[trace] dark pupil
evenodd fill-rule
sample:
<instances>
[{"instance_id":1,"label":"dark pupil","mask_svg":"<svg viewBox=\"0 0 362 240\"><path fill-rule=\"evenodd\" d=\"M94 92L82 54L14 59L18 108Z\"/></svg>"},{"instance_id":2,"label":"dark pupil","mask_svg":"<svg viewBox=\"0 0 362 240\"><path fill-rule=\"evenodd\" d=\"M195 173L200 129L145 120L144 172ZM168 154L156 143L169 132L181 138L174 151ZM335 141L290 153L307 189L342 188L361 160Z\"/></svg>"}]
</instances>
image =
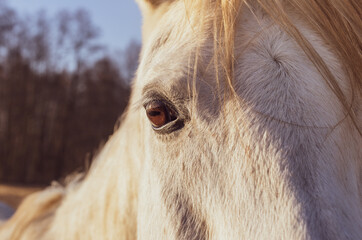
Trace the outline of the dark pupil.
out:
<instances>
[{"instance_id":1,"label":"dark pupil","mask_svg":"<svg viewBox=\"0 0 362 240\"><path fill-rule=\"evenodd\" d=\"M149 111L148 114L153 117L163 114L159 111Z\"/></svg>"},{"instance_id":2,"label":"dark pupil","mask_svg":"<svg viewBox=\"0 0 362 240\"><path fill-rule=\"evenodd\" d=\"M161 127L167 123L168 123L169 119L168 117L168 113L167 109L163 103L157 102L152 102L154 103L150 103L146 108L147 117L148 117L154 127Z\"/></svg>"}]
</instances>

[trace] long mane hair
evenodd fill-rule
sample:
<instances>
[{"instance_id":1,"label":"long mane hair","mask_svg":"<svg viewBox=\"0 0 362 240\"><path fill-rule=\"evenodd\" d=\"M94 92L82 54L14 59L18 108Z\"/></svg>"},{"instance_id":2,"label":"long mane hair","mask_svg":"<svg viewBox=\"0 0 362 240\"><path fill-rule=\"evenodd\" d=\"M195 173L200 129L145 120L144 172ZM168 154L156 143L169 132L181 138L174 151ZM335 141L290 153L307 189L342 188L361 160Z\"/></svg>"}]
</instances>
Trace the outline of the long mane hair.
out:
<instances>
[{"instance_id":1,"label":"long mane hair","mask_svg":"<svg viewBox=\"0 0 362 240\"><path fill-rule=\"evenodd\" d=\"M200 26L206 26L205 22L212 18L214 31L214 64L222 66L225 81L232 93L233 87L235 55L234 44L236 23L242 6L248 6L252 12L251 4L260 8L267 14L289 34L294 39L317 69L330 88L339 100L345 110L345 118L340 121L335 127L349 116L360 135L362 135L362 130L356 118L356 106L361 99L362 95L362 38L362 31L361 4L356 0L341 1L331 0L257 0L252 3L247 0L212 0L208 1L198 0L185 0L186 11L191 15L196 14ZM352 90L352 97L349 99L343 91L341 85L337 80L326 63L307 39L298 29L293 23L290 13L296 14L316 32L320 35L324 42L328 47L337 57L346 75L345 80L350 86ZM210 18L210 12L215 15ZM217 78L220 73L216 73Z\"/></svg>"},{"instance_id":2,"label":"long mane hair","mask_svg":"<svg viewBox=\"0 0 362 240\"><path fill-rule=\"evenodd\" d=\"M359 0L256 0L252 2L248 0L183 0L188 16L198 20L200 26L212 26L213 31L214 53L213 63L221 68L225 85L234 93L235 37L237 19L240 17L240 8L247 6L252 11L254 6L260 8L287 32L298 44L318 70L345 110L345 119L350 118L354 126L362 136L361 126L356 116L358 103L362 98L362 47L361 38L362 34L361 5ZM25 201L20 210L24 214L18 213L0 230L13 231L9 236L18 239L26 232L31 236L39 236L37 224L43 226L39 229L55 231L58 223L65 225L63 233L64 237L72 236L67 231L78 234L73 239L84 239L98 236L131 239L136 238L137 218L138 170L142 164L142 160L135 160L135 154L122 145L142 146L141 140L136 138L130 140L126 137L141 134L139 127L134 125L139 121L139 115L129 111L121 126L108 142L95 161L89 173L82 182L74 181L65 188L57 187L42 193L38 193ZM291 13L296 14L313 30L319 34L327 46L337 57L344 71L346 81L352 90L351 97L347 97L340 83L332 73L329 67L312 45L293 23ZM144 0L156 4L161 4L178 0ZM65 219L66 216L55 216L59 208L69 215L69 219ZM24 217L28 208L32 214ZM76 229L83 225L84 230ZM143 159L141 154L137 159ZM197 67L197 59L194 66ZM121 167L122 173L118 172ZM220 68L215 67L216 71Z\"/></svg>"}]
</instances>

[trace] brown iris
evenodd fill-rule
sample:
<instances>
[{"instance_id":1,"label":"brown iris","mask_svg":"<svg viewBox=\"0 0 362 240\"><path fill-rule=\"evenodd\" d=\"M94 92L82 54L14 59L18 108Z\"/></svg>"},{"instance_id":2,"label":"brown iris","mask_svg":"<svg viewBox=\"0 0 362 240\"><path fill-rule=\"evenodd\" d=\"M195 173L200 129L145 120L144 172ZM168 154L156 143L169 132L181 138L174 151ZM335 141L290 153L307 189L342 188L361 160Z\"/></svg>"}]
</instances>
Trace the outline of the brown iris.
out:
<instances>
[{"instance_id":1,"label":"brown iris","mask_svg":"<svg viewBox=\"0 0 362 240\"><path fill-rule=\"evenodd\" d=\"M159 128L163 126L172 120L174 120L172 112L170 110L163 102L159 101L154 101L146 105L146 113L148 118L152 124L155 128Z\"/></svg>"}]
</instances>

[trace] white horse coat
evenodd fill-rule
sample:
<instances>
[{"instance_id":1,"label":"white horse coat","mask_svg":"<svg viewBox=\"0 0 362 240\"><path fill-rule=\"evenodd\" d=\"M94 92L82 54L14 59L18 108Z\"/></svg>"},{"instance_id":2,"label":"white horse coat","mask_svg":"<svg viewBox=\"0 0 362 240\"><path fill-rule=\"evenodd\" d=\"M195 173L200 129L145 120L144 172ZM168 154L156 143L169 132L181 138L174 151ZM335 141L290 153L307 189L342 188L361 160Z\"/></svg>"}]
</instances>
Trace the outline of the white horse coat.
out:
<instances>
[{"instance_id":1,"label":"white horse coat","mask_svg":"<svg viewBox=\"0 0 362 240\"><path fill-rule=\"evenodd\" d=\"M338 51L327 37L329 32L317 32L313 9L308 12L308 5L323 1L291 1L307 8L306 12L299 12L283 1L223 1L139 0L144 17L142 53L128 111L123 117L122 124L104 147L84 180L71 183L65 188L57 186L30 196L22 205L13 218L0 229L0 239L246 239L360 239L362 235L362 139L360 131L362 124L361 81L353 78L359 70L351 63L345 66ZM355 22L344 15L342 9L334 16L349 21L352 41L356 30ZM280 11L280 19L273 15L273 11ZM346 1L345 6L353 6L353 1ZM287 28L281 23L288 23L293 27Z\"/></svg>"}]
</instances>

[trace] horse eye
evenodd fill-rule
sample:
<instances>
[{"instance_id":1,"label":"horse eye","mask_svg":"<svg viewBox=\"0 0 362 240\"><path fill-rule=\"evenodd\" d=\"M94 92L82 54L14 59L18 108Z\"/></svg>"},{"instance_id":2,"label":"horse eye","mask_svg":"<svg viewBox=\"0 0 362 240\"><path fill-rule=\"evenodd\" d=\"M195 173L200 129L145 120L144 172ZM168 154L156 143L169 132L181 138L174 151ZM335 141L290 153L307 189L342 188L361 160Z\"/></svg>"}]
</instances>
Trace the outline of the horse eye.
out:
<instances>
[{"instance_id":1,"label":"horse eye","mask_svg":"<svg viewBox=\"0 0 362 240\"><path fill-rule=\"evenodd\" d=\"M152 101L145 106L147 116L151 123L154 128L159 128L176 119L175 113L161 101Z\"/></svg>"}]
</instances>

